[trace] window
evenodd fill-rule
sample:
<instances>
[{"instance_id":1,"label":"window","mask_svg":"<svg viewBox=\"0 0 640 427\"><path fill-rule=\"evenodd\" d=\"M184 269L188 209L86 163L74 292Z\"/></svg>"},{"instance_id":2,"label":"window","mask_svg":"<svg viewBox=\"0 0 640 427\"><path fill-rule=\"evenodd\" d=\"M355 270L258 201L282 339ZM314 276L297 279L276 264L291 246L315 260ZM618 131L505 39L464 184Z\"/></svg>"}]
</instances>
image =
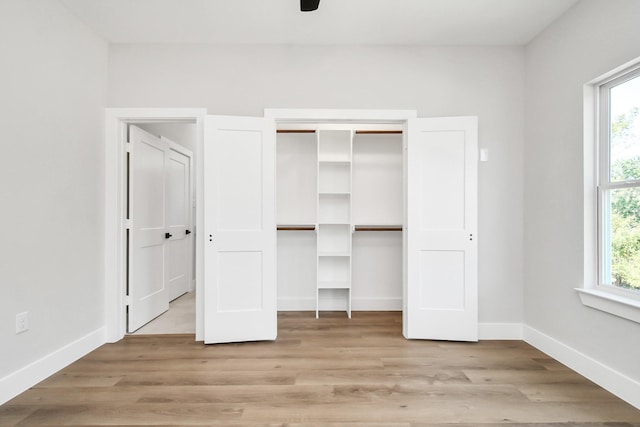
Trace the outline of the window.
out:
<instances>
[{"instance_id":1,"label":"window","mask_svg":"<svg viewBox=\"0 0 640 427\"><path fill-rule=\"evenodd\" d=\"M640 62L636 61L634 65L619 69L585 86L585 282L583 288L577 289L584 304L640 323Z\"/></svg>"},{"instance_id":2,"label":"window","mask_svg":"<svg viewBox=\"0 0 640 427\"><path fill-rule=\"evenodd\" d=\"M599 286L609 291L621 291L640 296L640 68L617 76L599 86L598 117L599 136L598 141L599 160L598 175L598 195L599 263Z\"/></svg>"}]
</instances>

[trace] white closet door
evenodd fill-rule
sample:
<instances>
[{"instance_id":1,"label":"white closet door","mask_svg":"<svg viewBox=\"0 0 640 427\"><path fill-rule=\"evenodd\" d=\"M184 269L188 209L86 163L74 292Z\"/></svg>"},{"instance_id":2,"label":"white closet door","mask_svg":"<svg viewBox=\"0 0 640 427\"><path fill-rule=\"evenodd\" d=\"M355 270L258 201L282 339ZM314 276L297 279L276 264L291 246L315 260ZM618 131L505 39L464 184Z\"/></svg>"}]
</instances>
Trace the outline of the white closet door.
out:
<instances>
[{"instance_id":1,"label":"white closet door","mask_svg":"<svg viewBox=\"0 0 640 427\"><path fill-rule=\"evenodd\" d=\"M187 150L182 150L176 144L169 142L169 149L167 157L165 174L166 178L166 202L167 227L170 237L167 241L166 254L169 300L171 301L189 291L191 273L191 223L190 219L191 213L191 153Z\"/></svg>"},{"instance_id":2,"label":"white closet door","mask_svg":"<svg viewBox=\"0 0 640 427\"><path fill-rule=\"evenodd\" d=\"M259 118L208 116L205 125L204 170L205 259L204 308L204 343L215 343L266 340L275 340L277 333L276 280L275 164L275 123L271 120Z\"/></svg>"},{"instance_id":3,"label":"white closet door","mask_svg":"<svg viewBox=\"0 0 640 427\"><path fill-rule=\"evenodd\" d=\"M167 310L169 306L165 264L165 151L166 143L137 127L130 126L129 140L131 147L129 168L129 206L132 223L129 244L129 290L130 302L128 310L128 332L133 332Z\"/></svg>"},{"instance_id":4,"label":"white closet door","mask_svg":"<svg viewBox=\"0 0 640 427\"><path fill-rule=\"evenodd\" d=\"M412 119L408 122L408 137L405 141L407 174L405 239L406 285L404 323L404 334L406 338L447 340L478 341L477 302L477 117L452 117L452 118Z\"/></svg>"}]
</instances>

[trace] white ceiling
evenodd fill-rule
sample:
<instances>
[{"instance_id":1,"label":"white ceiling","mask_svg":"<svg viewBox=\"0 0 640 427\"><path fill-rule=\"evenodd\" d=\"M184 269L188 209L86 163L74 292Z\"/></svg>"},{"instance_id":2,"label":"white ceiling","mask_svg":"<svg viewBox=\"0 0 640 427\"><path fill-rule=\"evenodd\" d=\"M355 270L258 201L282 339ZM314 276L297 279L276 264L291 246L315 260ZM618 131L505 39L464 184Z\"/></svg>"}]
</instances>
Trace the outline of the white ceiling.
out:
<instances>
[{"instance_id":1,"label":"white ceiling","mask_svg":"<svg viewBox=\"0 0 640 427\"><path fill-rule=\"evenodd\" d=\"M336 44L405 45L524 45L579 0L321 0L318 11L302 13L299 9L299 0L60 0L68 9L102 37L111 43L208 43L231 44Z\"/></svg>"}]
</instances>

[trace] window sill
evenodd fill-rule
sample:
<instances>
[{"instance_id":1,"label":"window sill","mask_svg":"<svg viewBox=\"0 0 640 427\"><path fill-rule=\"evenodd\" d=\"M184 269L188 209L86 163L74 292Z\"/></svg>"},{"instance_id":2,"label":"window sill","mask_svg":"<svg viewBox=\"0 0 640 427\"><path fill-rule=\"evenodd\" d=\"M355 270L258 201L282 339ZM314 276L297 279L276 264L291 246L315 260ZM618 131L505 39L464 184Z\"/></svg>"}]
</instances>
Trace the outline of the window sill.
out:
<instances>
[{"instance_id":1,"label":"window sill","mask_svg":"<svg viewBox=\"0 0 640 427\"><path fill-rule=\"evenodd\" d=\"M576 288L583 305L597 309L635 322L640 323L640 301L607 292L591 289Z\"/></svg>"}]
</instances>

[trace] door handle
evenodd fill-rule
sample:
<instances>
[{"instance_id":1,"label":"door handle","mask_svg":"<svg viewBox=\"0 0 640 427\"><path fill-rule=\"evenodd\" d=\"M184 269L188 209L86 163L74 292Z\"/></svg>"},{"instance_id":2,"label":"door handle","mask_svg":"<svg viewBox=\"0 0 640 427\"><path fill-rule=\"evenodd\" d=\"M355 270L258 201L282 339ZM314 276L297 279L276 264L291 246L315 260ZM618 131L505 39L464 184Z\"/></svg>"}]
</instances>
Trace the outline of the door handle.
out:
<instances>
[{"instance_id":1,"label":"door handle","mask_svg":"<svg viewBox=\"0 0 640 427\"><path fill-rule=\"evenodd\" d=\"M185 233L187 235L191 234L191 231L190 230L186 230Z\"/></svg>"},{"instance_id":2,"label":"door handle","mask_svg":"<svg viewBox=\"0 0 640 427\"><path fill-rule=\"evenodd\" d=\"M172 234L171 234L167 232L166 234L165 232L165 239L168 239L172 237Z\"/></svg>"}]
</instances>

